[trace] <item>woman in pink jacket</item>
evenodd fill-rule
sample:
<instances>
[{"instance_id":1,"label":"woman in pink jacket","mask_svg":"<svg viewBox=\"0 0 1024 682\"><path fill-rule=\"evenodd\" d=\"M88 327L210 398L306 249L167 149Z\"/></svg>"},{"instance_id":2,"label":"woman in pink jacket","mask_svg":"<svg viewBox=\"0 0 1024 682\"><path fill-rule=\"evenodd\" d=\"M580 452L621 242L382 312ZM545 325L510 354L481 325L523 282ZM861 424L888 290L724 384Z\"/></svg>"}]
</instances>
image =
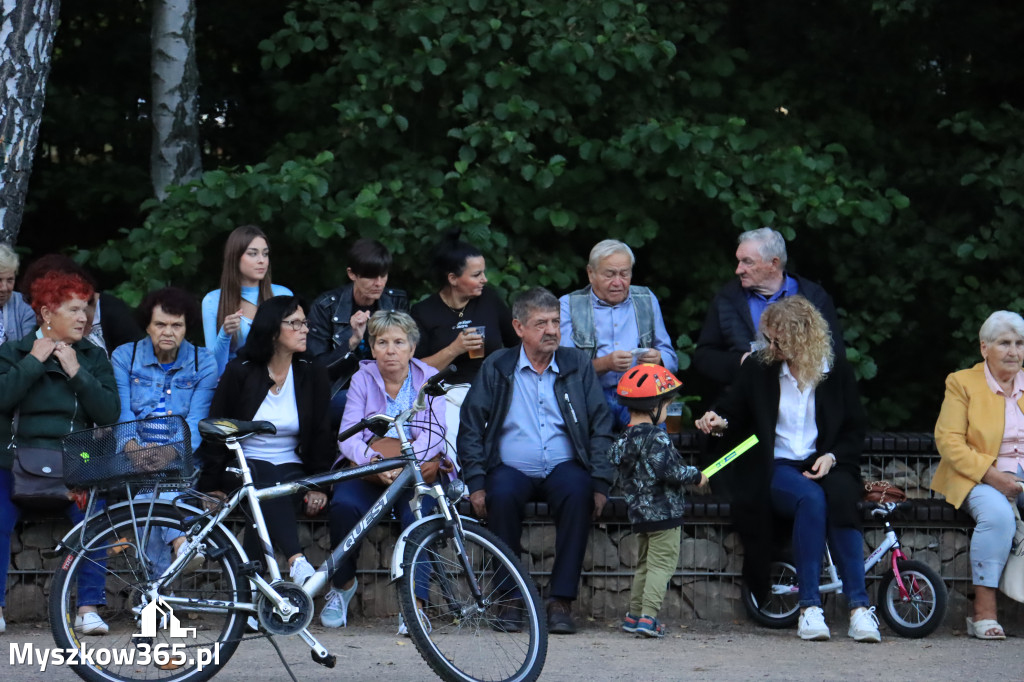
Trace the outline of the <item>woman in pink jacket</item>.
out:
<instances>
[{"instance_id":1,"label":"woman in pink jacket","mask_svg":"<svg viewBox=\"0 0 1024 682\"><path fill-rule=\"evenodd\" d=\"M417 325L407 313L379 310L370 317L367 328L373 360L364 360L351 382L340 430L344 431L365 417L382 413L394 416L411 407L419 389L438 370L413 357L419 337ZM378 499L386 486L390 485L401 470L396 469L371 476L342 482L335 485L330 506L330 528L332 545L338 545ZM430 483L438 476L454 477L454 466L445 457L445 399L433 399L429 409L410 422L409 434L425 480ZM346 625L348 606L358 586L355 576L357 553L352 553L339 567L333 578L333 588L328 594L320 622L328 628ZM377 437L367 429L340 444L341 459L356 466L400 454L397 430L393 427L384 437ZM414 521L415 517L409 505L413 491L406 491L395 506L404 528ZM425 574L417 583L418 601L426 599L429 574ZM428 498L422 504L423 516L433 512L434 501ZM399 633L408 634L400 616Z\"/></svg>"}]
</instances>

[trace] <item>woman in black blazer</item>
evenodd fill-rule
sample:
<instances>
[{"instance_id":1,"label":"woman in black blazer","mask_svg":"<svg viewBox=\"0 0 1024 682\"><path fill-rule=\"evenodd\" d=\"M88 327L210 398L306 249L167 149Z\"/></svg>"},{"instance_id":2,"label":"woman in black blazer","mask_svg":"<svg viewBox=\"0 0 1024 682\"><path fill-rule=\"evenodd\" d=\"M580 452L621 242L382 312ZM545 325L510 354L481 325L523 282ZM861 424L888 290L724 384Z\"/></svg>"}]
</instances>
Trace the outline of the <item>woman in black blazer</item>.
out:
<instances>
[{"instance_id":1,"label":"woman in black blazer","mask_svg":"<svg viewBox=\"0 0 1024 682\"><path fill-rule=\"evenodd\" d=\"M256 487L263 487L329 470L335 454L336 444L328 422L329 387L325 373L304 357L309 326L300 299L294 296L276 296L262 303L254 317L246 345L236 358L229 363L215 391L209 413L210 417L271 421L277 428L277 434L256 436L245 440L245 454ZM305 557L298 536L297 514L304 501L307 515L316 515L325 509L326 497L324 492L310 491L304 494L262 501L261 506L271 540L288 557L290 579L300 585L315 570ZM230 454L225 446L204 442L199 451L203 467L197 488L219 498L238 486L238 480L226 472ZM244 545L250 558L260 557L263 551L251 526L247 524Z\"/></svg>"},{"instance_id":2,"label":"woman in black blazer","mask_svg":"<svg viewBox=\"0 0 1024 682\"><path fill-rule=\"evenodd\" d=\"M851 611L850 636L859 641L880 642L874 609L869 607L863 564L863 541L857 504L861 497L859 460L863 443L865 419L851 368L842 358L834 358L828 325L819 311L802 296L792 296L768 306L759 323L765 346L742 365L736 381L715 407L695 423L702 432L719 434L729 427L734 433L758 435L758 445L734 463L732 511L735 525L745 546L743 576L756 600L767 597L769 590L769 566L777 539L774 535L776 516L793 520L793 550L800 588L801 614L798 632L802 639L821 640L831 637L823 615L818 588L826 537L837 564Z\"/></svg>"}]
</instances>

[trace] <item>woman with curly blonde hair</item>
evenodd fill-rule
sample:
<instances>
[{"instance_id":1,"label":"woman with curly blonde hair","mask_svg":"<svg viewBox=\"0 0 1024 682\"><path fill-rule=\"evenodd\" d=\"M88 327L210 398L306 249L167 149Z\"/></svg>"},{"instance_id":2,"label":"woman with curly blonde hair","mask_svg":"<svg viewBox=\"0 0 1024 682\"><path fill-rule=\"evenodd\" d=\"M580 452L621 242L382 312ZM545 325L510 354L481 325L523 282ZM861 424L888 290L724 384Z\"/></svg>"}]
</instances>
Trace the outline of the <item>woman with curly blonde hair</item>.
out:
<instances>
[{"instance_id":1,"label":"woman with curly blonde hair","mask_svg":"<svg viewBox=\"0 0 1024 682\"><path fill-rule=\"evenodd\" d=\"M877 619L867 596L863 563L863 539L857 506L861 491L859 460L863 444L865 419L851 368L843 358L833 358L829 328L819 311L803 297L793 295L766 307L759 326L765 345L754 358L743 363L736 381L715 407L695 423L705 433L721 434L727 429L744 439L752 431L760 442L732 465L736 476L731 510L735 526L745 546L743 576L756 601L769 598L769 564L775 552L775 518L792 521L793 556L798 578L801 613L797 634L804 640L829 640L818 588L826 539L838 566L850 612L849 637L862 642L880 642Z\"/></svg>"}]
</instances>

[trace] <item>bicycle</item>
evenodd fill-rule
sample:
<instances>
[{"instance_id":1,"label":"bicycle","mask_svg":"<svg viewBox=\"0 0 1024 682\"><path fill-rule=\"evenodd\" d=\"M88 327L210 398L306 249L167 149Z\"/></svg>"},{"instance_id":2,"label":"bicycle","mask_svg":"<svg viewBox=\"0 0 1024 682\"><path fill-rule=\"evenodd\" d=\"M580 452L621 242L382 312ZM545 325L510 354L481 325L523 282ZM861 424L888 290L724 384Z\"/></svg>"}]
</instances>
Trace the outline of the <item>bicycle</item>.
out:
<instances>
[{"instance_id":1,"label":"bicycle","mask_svg":"<svg viewBox=\"0 0 1024 682\"><path fill-rule=\"evenodd\" d=\"M908 559L902 550L899 538L889 519L892 514L911 505L906 502L887 502L883 503L864 503L872 516L884 521L884 540L864 559L865 574L877 564L887 552L892 551L891 565L878 586L877 601L879 613L888 626L899 635L908 638L922 638L932 633L942 623L948 603L947 588L938 573L924 563ZM789 628L796 624L799 617L799 589L795 567L788 562L774 561L770 568L771 591L764 603L760 605L745 584L741 590L744 607L754 621L769 628ZM842 583L830 553L826 545L823 568L823 579L818 591L823 595L842 592Z\"/></svg>"},{"instance_id":2,"label":"bicycle","mask_svg":"<svg viewBox=\"0 0 1024 682\"><path fill-rule=\"evenodd\" d=\"M108 600L105 616L111 632L89 642L88 649L132 650L153 665L140 665L125 653L117 660L80 662L72 667L79 676L92 682L123 682L140 679L206 680L224 666L235 651L251 616L269 636L298 635L311 649L313 661L331 668L337 660L308 630L314 614L314 599L326 586L335 566L391 511L400 495L411 487L417 520L399 535L390 565L402 613L415 647L441 679L468 682L483 680L531 681L539 676L546 658L547 632L535 583L509 548L488 530L457 513L456 504L465 488L457 478L447 490L424 481L405 424L427 406L427 396L442 396L448 387L441 383L447 369L423 385L412 408L393 418L386 415L368 417L338 436L341 441L367 428L380 435L396 425L401 441L401 456L256 489L240 442L251 435L275 432L272 423L211 419L199 423L202 437L224 443L234 454L243 485L208 511L184 502L187 496L202 494L187 490L172 502L158 499L128 501L97 511L94 494L89 497L90 514L57 545L64 557L53 578L49 606L51 627L58 647L82 651L82 636L75 628L77 575L89 564L105 564ZM260 507L260 501L401 467L401 472L362 519L302 586L282 579ZM263 547L265 564L250 560L225 521L245 500ZM187 540L167 567L158 573L146 551L152 533L166 529L183 532ZM429 569L428 623L419 618L415 580L424 575L423 564ZM147 611L161 614L161 627L155 637L140 637ZM427 517L420 514L420 500L434 498L438 512ZM184 569L197 552L205 557L205 566L194 573ZM175 632L192 630L188 645L173 638Z\"/></svg>"}]
</instances>

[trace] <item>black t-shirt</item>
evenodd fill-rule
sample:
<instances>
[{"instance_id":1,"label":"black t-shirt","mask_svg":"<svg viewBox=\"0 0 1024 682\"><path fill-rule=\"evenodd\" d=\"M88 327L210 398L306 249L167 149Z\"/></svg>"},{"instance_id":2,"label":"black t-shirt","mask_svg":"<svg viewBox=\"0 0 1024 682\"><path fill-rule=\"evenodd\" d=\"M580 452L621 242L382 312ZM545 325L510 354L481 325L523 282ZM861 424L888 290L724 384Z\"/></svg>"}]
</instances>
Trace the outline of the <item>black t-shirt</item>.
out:
<instances>
[{"instance_id":1,"label":"black t-shirt","mask_svg":"<svg viewBox=\"0 0 1024 682\"><path fill-rule=\"evenodd\" d=\"M520 342L513 328L511 311L491 288L485 287L479 297L470 300L460 314L451 310L437 292L413 306L410 311L420 330L421 338L415 352L417 358L429 357L451 344L462 330L469 327L485 327L485 357L504 347L512 347ZM459 371L449 379L449 383L471 383L484 359L470 359L466 353L455 359L454 363Z\"/></svg>"}]
</instances>

